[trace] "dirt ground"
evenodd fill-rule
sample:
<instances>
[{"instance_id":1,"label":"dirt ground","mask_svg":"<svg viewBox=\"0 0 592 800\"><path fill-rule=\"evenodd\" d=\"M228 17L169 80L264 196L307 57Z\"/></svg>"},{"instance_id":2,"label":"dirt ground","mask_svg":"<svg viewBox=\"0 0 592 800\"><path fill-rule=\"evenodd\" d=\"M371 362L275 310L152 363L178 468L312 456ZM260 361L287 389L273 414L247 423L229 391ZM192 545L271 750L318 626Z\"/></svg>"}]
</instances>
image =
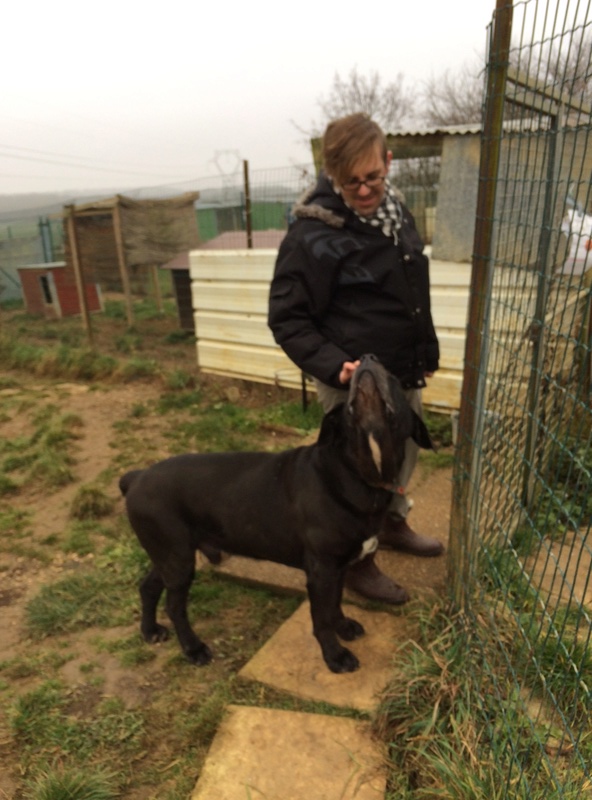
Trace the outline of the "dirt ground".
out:
<instances>
[{"instance_id":1,"label":"dirt ground","mask_svg":"<svg viewBox=\"0 0 592 800\"><path fill-rule=\"evenodd\" d=\"M52 493L40 492L33 487L21 492L12 502L14 507L24 509L33 514L31 528L35 539L41 541L54 534L59 535L68 526L71 503L80 485L91 482L110 465L113 455L111 444L114 420L127 416L130 408L150 395L156 395L156 389L148 385L117 386L105 391L92 391L84 384L64 383L44 384L33 382L26 386L27 394L46 403L58 404L63 412L75 414L81 418L80 437L76 443L76 480ZM25 606L41 585L54 581L63 573L76 567L78 558L57 553L53 563L48 566L12 552L0 552L0 571L3 577L0 600L3 610L0 632L0 651L4 660L14 657L23 643L21 626ZM0 425L0 435L7 439L15 439L24 433L25 418L17 415ZM9 389L0 392L0 397L13 396L21 390ZM119 514L123 507L118 497Z\"/></svg>"},{"instance_id":2,"label":"dirt ground","mask_svg":"<svg viewBox=\"0 0 592 800\"><path fill-rule=\"evenodd\" d=\"M31 514L29 545L59 537L69 524L72 500L81 485L91 483L106 470L113 468L115 424L130 418L135 407L155 401L161 391L158 385L144 382L95 388L81 383L47 382L20 376L15 387L0 390L0 411L5 401L12 410L0 414L0 439L14 440L24 433L28 416L18 412L19 404L58 405L62 414L72 413L80 418L75 449L75 481L48 493L30 485L21 489L11 502L13 508L23 509ZM29 656L40 646L29 638L25 625L25 607L42 587L84 567L86 561L95 558L94 553L84 556L66 554L57 547L49 563L0 545L0 604L2 608L0 628L0 659L5 662ZM149 701L166 703L158 695L164 669L168 667L176 645L168 643L155 651L155 658L145 664L124 667L112 652L92 650L93 670L102 677L101 690L103 696L117 696L128 709L143 706ZM66 683L84 707L88 684L82 671L98 631L91 629L75 634L63 635L60 645L71 654L52 676L34 674L10 686L11 697L27 691L41 678L55 677ZM206 694L217 679L242 666L244 654L235 652L232 645L243 626L239 609L234 628L229 614L223 634L214 627L214 641L219 658L207 676L179 691L195 702L197 692ZM7 718L0 709L0 759L4 765L0 772L0 798L22 797L16 790L15 773L18 763ZM150 440L150 458L154 460L170 455L169 444L162 432L162 421L156 414L143 419L143 429ZM106 642L138 634L136 614L132 625L101 630L100 636ZM302 436L275 430L269 436L276 444L280 436L282 448L302 444ZM113 517L123 514L123 505L114 479L110 493L114 501ZM124 796L138 800L154 795L138 790ZM434 496L434 504L442 504L442 497ZM422 508L423 513L430 515L429 508Z\"/></svg>"},{"instance_id":3,"label":"dirt ground","mask_svg":"<svg viewBox=\"0 0 592 800\"><path fill-rule=\"evenodd\" d=\"M80 418L75 445L74 482L50 492L31 486L23 487L9 502L13 510L23 509L31 515L28 536L21 549L0 543L0 660L4 663L44 657L50 647L65 652L64 663L48 674L33 667L31 673L10 681L7 693L11 700L29 691L42 680L55 677L70 688L78 716L97 701L89 695L89 681L83 670L92 658L93 677L100 676L100 692L103 697L116 697L129 709L144 707L149 702L165 705L171 700L161 694L170 660L177 657L176 644L170 643L154 649L154 657L148 663L125 667L116 655L96 646L97 636L106 644L138 635L137 608L131 614L135 621L128 626L86 630L37 642L29 637L25 623L26 605L43 587L84 568L96 554L82 556L66 553L57 545L49 562L30 556L27 551L39 544L60 537L71 521L70 510L73 498L81 485L91 483L105 470L113 468L115 424L126 420L139 404L148 405L157 398L161 389L149 383L110 386L99 389L78 383L42 382L17 376L18 387L0 390L0 410L7 404L12 410L0 414L0 439L15 440L27 431L29 414L19 413L19 407L58 405L61 414L71 413ZM240 648L231 648L231 641L240 637L244 624L240 613L230 611L226 616L224 633L215 638L219 657L211 670L201 671L197 680L176 691L176 703L184 694L188 705L228 673L242 666ZM5 706L0 711L0 798L20 798L19 755L15 750ZM150 459L154 460L169 455L169 443L162 434L162 419L148 415L141 424L150 442ZM123 504L114 478L110 492L114 503L112 520L123 515ZM139 791L125 796L137 800L153 795Z\"/></svg>"}]
</instances>

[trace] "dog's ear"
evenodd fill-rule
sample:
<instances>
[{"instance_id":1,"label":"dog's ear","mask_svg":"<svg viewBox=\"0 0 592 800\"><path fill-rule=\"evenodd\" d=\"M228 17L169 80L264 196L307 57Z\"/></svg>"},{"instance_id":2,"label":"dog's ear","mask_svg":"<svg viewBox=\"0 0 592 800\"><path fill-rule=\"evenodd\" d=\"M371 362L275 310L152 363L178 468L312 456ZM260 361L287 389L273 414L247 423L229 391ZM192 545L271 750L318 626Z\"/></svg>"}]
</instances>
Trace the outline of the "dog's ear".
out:
<instances>
[{"instance_id":1,"label":"dog's ear","mask_svg":"<svg viewBox=\"0 0 592 800\"><path fill-rule=\"evenodd\" d=\"M343 422L342 424L344 403L338 405L326 414L323 417L317 442L322 445L333 444L342 436L343 426Z\"/></svg>"},{"instance_id":2,"label":"dog's ear","mask_svg":"<svg viewBox=\"0 0 592 800\"><path fill-rule=\"evenodd\" d=\"M419 415L414 410L410 409L412 417L412 430L411 437L421 448L434 450L437 450L432 440L425 424Z\"/></svg>"}]
</instances>

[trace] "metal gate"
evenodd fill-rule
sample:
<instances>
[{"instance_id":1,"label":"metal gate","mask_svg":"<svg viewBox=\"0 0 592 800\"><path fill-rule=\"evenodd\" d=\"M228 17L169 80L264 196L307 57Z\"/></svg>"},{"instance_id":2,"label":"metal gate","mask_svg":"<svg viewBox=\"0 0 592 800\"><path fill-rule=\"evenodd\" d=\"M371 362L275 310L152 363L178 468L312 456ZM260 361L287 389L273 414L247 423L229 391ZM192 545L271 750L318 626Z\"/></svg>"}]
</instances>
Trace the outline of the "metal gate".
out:
<instances>
[{"instance_id":1,"label":"metal gate","mask_svg":"<svg viewBox=\"0 0 592 800\"><path fill-rule=\"evenodd\" d=\"M592 28L590 4L537 0L515 3L498 1L490 33L478 204L452 515L449 574L455 604L465 617L470 647L478 649L483 670L471 680L485 735L481 744L493 752L503 778L504 797L587 797L592 795L592 638L592 536L592 432L591 397L592 159L591 76Z\"/></svg>"}]
</instances>

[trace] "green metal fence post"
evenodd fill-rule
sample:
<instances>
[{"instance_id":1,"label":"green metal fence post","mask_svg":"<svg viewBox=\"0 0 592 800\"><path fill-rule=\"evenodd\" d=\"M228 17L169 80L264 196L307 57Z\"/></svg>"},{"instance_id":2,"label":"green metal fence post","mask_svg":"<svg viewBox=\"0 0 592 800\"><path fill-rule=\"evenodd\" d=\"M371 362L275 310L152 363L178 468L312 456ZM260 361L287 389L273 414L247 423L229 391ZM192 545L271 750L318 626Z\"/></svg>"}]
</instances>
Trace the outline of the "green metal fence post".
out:
<instances>
[{"instance_id":1,"label":"green metal fence post","mask_svg":"<svg viewBox=\"0 0 592 800\"><path fill-rule=\"evenodd\" d=\"M483 382L481 374L485 330L492 278L492 251L497 179L499 169L506 85L513 12L512 0L497 0L488 69L488 80L482 136L476 223L470 293L469 315L465 348L465 357L453 499L451 514L449 559L449 581L453 588L453 600L457 608L464 610L468 603L472 546L474 537L473 516L466 513L473 501L471 478L476 468L475 433L481 421L476 413L483 393Z\"/></svg>"}]
</instances>

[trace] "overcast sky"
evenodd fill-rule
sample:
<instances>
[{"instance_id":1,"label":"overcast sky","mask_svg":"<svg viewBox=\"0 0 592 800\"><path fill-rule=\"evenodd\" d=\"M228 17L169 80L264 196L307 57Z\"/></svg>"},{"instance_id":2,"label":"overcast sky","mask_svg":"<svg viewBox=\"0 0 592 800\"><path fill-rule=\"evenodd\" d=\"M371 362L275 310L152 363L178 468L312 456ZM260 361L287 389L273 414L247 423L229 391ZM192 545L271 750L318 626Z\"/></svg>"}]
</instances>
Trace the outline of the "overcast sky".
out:
<instances>
[{"instance_id":1,"label":"overcast sky","mask_svg":"<svg viewBox=\"0 0 592 800\"><path fill-rule=\"evenodd\" d=\"M293 120L305 128L319 118L318 97L329 93L336 71L344 79L355 66L361 75L377 71L386 85L401 72L410 86L448 70L455 71L485 52L487 28L495 8L495 0L407 0L403 2L328 2L324 0L229 2L218 0L171 0L158 4L133 0L99 0L90 4L60 0L52 3L24 3L13 1L3 4L0 61L3 88L0 106L0 193L139 187L177 183L229 171L237 160L248 159L251 171L312 161Z\"/></svg>"}]
</instances>

